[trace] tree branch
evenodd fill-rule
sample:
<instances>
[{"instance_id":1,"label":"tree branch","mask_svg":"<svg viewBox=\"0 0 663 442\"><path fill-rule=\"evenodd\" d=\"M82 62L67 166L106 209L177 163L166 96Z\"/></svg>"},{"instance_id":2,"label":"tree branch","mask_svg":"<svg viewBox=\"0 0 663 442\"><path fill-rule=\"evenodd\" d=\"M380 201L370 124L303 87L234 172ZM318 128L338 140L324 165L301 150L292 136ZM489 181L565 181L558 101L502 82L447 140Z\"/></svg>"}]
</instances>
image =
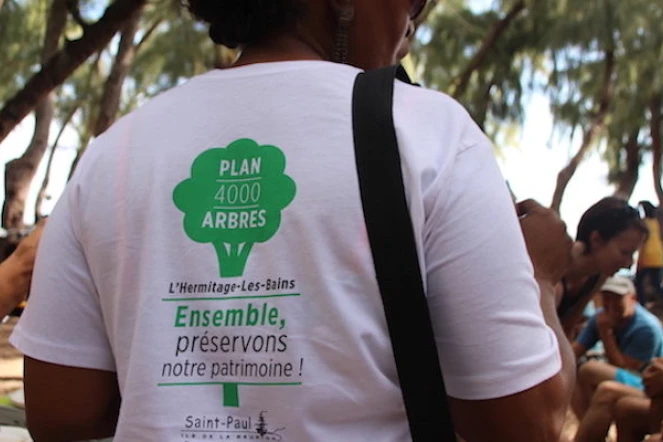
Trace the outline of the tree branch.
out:
<instances>
[{"instance_id":1,"label":"tree branch","mask_svg":"<svg viewBox=\"0 0 663 442\"><path fill-rule=\"evenodd\" d=\"M85 31L89 28L90 24L83 18L80 12L79 4L79 0L67 0L67 9L69 13L77 24Z\"/></svg>"},{"instance_id":2,"label":"tree branch","mask_svg":"<svg viewBox=\"0 0 663 442\"><path fill-rule=\"evenodd\" d=\"M654 186L659 202L659 206L663 206L663 188L661 182L661 172L663 149L663 141L661 135L661 126L663 122L661 109L663 105L663 100L662 96L659 92L652 99L650 103L651 120L650 121L650 130L652 141L653 163L653 170Z\"/></svg>"},{"instance_id":3,"label":"tree branch","mask_svg":"<svg viewBox=\"0 0 663 442\"><path fill-rule=\"evenodd\" d=\"M520 0L513 5L504 18L496 22L490 31L483 40L481 46L469 62L465 69L454 82L455 86L452 96L457 99L462 96L466 91L473 73L481 67L488 55L502 35L521 12L525 10L526 5L524 0Z\"/></svg>"},{"instance_id":4,"label":"tree branch","mask_svg":"<svg viewBox=\"0 0 663 442\"><path fill-rule=\"evenodd\" d=\"M99 113L93 127L93 136L96 137L107 130L115 120L119 110L120 106L122 88L134 59L136 48L134 41L138 29L143 9L142 7L135 11L122 27L120 40L110 73L104 86L104 90L101 102L99 108Z\"/></svg>"},{"instance_id":5,"label":"tree branch","mask_svg":"<svg viewBox=\"0 0 663 442\"><path fill-rule=\"evenodd\" d=\"M143 35L141 39L135 46L135 51L136 53L140 51L141 47L146 43L155 31L156 31L160 24L164 22L164 18L160 18L154 22Z\"/></svg>"},{"instance_id":6,"label":"tree branch","mask_svg":"<svg viewBox=\"0 0 663 442\"><path fill-rule=\"evenodd\" d=\"M58 86L94 53L107 45L118 30L132 15L135 11L143 6L147 0L117 0L108 7L100 20L89 26L87 30L79 40L69 42L62 50L58 51L40 71L31 77L21 91L11 98L0 111L0 142L32 111L40 100Z\"/></svg>"},{"instance_id":7,"label":"tree branch","mask_svg":"<svg viewBox=\"0 0 663 442\"><path fill-rule=\"evenodd\" d=\"M44 217L41 207L45 199L48 199L46 191L50 182L50 178L53 160L55 155L55 151L64 132L69 123L79 108L79 104L77 103L65 118L57 135L50 149L50 155L48 159L44 177L35 202L35 215L36 221Z\"/></svg>"},{"instance_id":8,"label":"tree branch","mask_svg":"<svg viewBox=\"0 0 663 442\"><path fill-rule=\"evenodd\" d=\"M25 151L20 157L8 162L5 167L5 182L4 201L2 207L2 224L7 229L21 229L24 225L23 221L27 196L38 167L48 147L48 142L51 124L55 113L53 93L45 94L40 100L35 107L35 126L32 138ZM48 15L40 61L43 67L59 49L61 38L67 23L67 17L66 0L53 0Z\"/></svg>"},{"instance_id":9,"label":"tree branch","mask_svg":"<svg viewBox=\"0 0 663 442\"><path fill-rule=\"evenodd\" d=\"M551 208L559 213L564 193L568 184L586 155L593 143L596 137L604 127L605 119L607 115L613 94L615 62L615 57L613 49L606 49L605 54L603 82L601 86L597 109L584 132L581 146L569 163L558 173L556 187L553 196Z\"/></svg>"},{"instance_id":10,"label":"tree branch","mask_svg":"<svg viewBox=\"0 0 663 442\"><path fill-rule=\"evenodd\" d=\"M639 177L639 170L641 162L641 157L640 153L641 147L638 138L640 131L640 127L631 133L626 143L623 147L626 151L626 167L619 172L618 184L614 195L628 201L632 194Z\"/></svg>"}]
</instances>

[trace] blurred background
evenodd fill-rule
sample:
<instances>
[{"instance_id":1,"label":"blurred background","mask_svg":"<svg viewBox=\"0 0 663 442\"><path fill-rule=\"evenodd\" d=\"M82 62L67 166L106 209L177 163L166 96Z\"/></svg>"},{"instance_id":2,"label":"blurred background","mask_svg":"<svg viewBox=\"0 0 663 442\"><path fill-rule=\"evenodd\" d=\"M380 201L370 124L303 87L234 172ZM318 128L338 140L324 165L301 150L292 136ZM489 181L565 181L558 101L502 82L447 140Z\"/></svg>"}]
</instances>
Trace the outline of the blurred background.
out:
<instances>
[{"instance_id":1,"label":"blurred background","mask_svg":"<svg viewBox=\"0 0 663 442\"><path fill-rule=\"evenodd\" d=\"M635 202L648 199L658 207L663 201L661 182L661 142L663 78L663 0L440 0L432 2L421 21L405 66L421 84L453 96L462 103L495 143L495 151L505 176L518 199L534 198L559 210L573 235L579 217L586 208L603 196L616 194ZM4 164L4 180L0 180L3 240L11 244L34 220L50 213L77 162L89 143L114 121L157 94L209 69L229 67L236 55L231 49L212 46L204 27L194 22L174 0L0 0L0 164Z\"/></svg>"}]
</instances>

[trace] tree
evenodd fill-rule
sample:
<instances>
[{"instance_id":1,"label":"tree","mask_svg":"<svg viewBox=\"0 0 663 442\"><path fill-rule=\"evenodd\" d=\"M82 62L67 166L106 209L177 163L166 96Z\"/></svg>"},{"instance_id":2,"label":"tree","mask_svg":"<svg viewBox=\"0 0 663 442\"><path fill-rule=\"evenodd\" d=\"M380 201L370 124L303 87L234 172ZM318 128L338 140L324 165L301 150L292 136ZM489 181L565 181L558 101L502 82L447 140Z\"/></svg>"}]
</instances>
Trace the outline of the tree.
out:
<instances>
[{"instance_id":1,"label":"tree","mask_svg":"<svg viewBox=\"0 0 663 442\"><path fill-rule=\"evenodd\" d=\"M577 151L570 161L558 174L556 187L553 195L551 208L559 213L564 193L569 182L604 127L604 123L608 113L612 98L613 78L615 66L614 49L606 49L602 63L604 70L600 91L598 95L598 102L596 108L589 112L587 123L584 124L584 130L581 144ZM579 104L571 104L579 107ZM575 113L574 109L571 113Z\"/></svg>"},{"instance_id":2,"label":"tree","mask_svg":"<svg viewBox=\"0 0 663 442\"><path fill-rule=\"evenodd\" d=\"M143 7L137 8L123 26L121 30L121 36L117 53L114 60L110 74L107 80L93 133L95 137L106 131L110 125L114 122L120 108L121 93L123 84L129 73L135 55L136 47L135 39L138 29L141 16L143 12Z\"/></svg>"},{"instance_id":3,"label":"tree","mask_svg":"<svg viewBox=\"0 0 663 442\"><path fill-rule=\"evenodd\" d=\"M652 144L653 160L653 171L654 185L659 202L659 206L663 206L663 188L661 184L661 165L663 145L663 141L661 137L661 126L663 125L662 110L663 105L661 93L658 93L652 98L650 106L650 127Z\"/></svg>"},{"instance_id":4,"label":"tree","mask_svg":"<svg viewBox=\"0 0 663 442\"><path fill-rule=\"evenodd\" d=\"M23 227L23 216L27 194L33 178L47 148L51 125L54 116L53 93L48 93L38 102L35 112L35 128L33 137L24 154L19 158L8 162L5 169L5 197L2 214L2 225L8 229L17 229ZM60 42L67 20L67 0L53 0L48 17L41 58L42 66L46 65L59 48Z\"/></svg>"},{"instance_id":5,"label":"tree","mask_svg":"<svg viewBox=\"0 0 663 442\"><path fill-rule=\"evenodd\" d=\"M424 24L419 35L430 35L430 40L422 36L414 45L413 57L419 77L426 86L450 93L464 105L477 123L493 137L508 131L511 124L522 122L522 73L527 70L525 54L537 45L539 32L528 18L526 1L503 1L498 9L479 12L472 11L463 0L441 2L439 6L431 15L428 23Z\"/></svg>"},{"instance_id":6,"label":"tree","mask_svg":"<svg viewBox=\"0 0 663 442\"><path fill-rule=\"evenodd\" d=\"M659 84L662 59L660 23L663 19L663 3L646 0L579 2L561 2L549 0L502 0L490 11L471 10L465 0L449 0L440 5L434 12L415 46L416 70L426 85L450 93L464 105L478 124L500 145L506 135L522 121L523 111L521 100L524 93L542 91L550 97L556 132L582 133L581 142L568 164L559 172L552 207L559 211L566 187L589 151L596 146L606 146L604 154L610 165L610 178L621 195L629 195L636 183L643 154L651 150L650 137L644 136L650 122L641 109L649 109L652 97L663 88L642 83L642 78L652 78ZM661 155L655 155L659 165Z\"/></svg>"},{"instance_id":7,"label":"tree","mask_svg":"<svg viewBox=\"0 0 663 442\"><path fill-rule=\"evenodd\" d=\"M54 54L38 73L30 78L21 91L8 101L0 111L0 142L2 142L15 126L34 109L37 104L43 97L65 81L73 72L93 54L107 45L121 26L132 16L133 12L145 5L147 0L117 0L108 7L100 20L93 24L86 26L82 37L74 41L68 41L64 48Z\"/></svg>"},{"instance_id":8,"label":"tree","mask_svg":"<svg viewBox=\"0 0 663 442\"><path fill-rule=\"evenodd\" d=\"M645 135L649 124L644 110L648 109L653 96L661 91L660 70L663 51L660 23L663 18L663 3L646 0L631 0L627 2L610 0L600 2L576 2L572 5L577 16L586 18L574 25L573 20L566 20L559 26L566 26L566 32L561 32L562 27L556 30L556 51L562 50L567 55L561 62L561 81L556 82L557 91L567 89L567 93L556 92L553 96L565 98L555 101L557 118L572 129L581 128L584 132L583 141L577 153L560 173L552 207L559 209L565 186L587 151L601 141L606 141L606 152L611 168L609 178L616 183L618 193L628 195L637 180L640 161L643 152L653 150L651 139ZM603 73L600 73L596 63L598 51L603 51ZM611 84L607 82L609 72L612 76ZM661 162L655 154L654 162Z\"/></svg>"},{"instance_id":9,"label":"tree","mask_svg":"<svg viewBox=\"0 0 663 442\"><path fill-rule=\"evenodd\" d=\"M465 93L473 73L478 70L488 57L489 53L496 45L500 38L515 19L525 8L525 0L520 0L515 3L503 18L497 20L483 40L479 48L467 64L464 70L454 82L453 97L456 98L462 97Z\"/></svg>"},{"instance_id":10,"label":"tree","mask_svg":"<svg viewBox=\"0 0 663 442\"><path fill-rule=\"evenodd\" d=\"M89 117L85 134L81 137L83 141L71 166L70 177L75 169L91 137L97 137L107 130L115 120L120 110L123 87L126 79L129 74L138 46L135 41L142 15L144 11L144 5L137 9L133 13L122 27L120 33L120 38L117 51L114 57L112 67L103 87L100 103L91 102L95 110L89 113ZM152 34L149 30L143 38L143 42Z\"/></svg>"},{"instance_id":11,"label":"tree","mask_svg":"<svg viewBox=\"0 0 663 442\"><path fill-rule=\"evenodd\" d=\"M639 176L639 170L641 163L641 145L639 141L640 128L636 128L626 139L621 138L617 140L623 144L623 148L619 150L620 154L624 152L617 161L625 164L622 166L620 165L617 174L609 176L609 180L616 183L616 187L614 195L625 200L629 200L633 192Z\"/></svg>"},{"instance_id":12,"label":"tree","mask_svg":"<svg viewBox=\"0 0 663 442\"><path fill-rule=\"evenodd\" d=\"M663 9L660 3L637 0L631 0L626 6L620 2L616 3L619 31L618 48L620 52L616 75L616 86L608 131L608 142L606 155L610 169L610 180L617 183L617 192L623 196L631 196L623 191L624 182L637 181L639 165L628 164L630 143L624 144L629 132L634 140L637 134L638 149L641 157L651 151L654 183L657 195L661 196L660 172L661 160L660 131L661 95L663 91L660 69L663 52L663 35L659 25L663 17Z\"/></svg>"},{"instance_id":13,"label":"tree","mask_svg":"<svg viewBox=\"0 0 663 442\"><path fill-rule=\"evenodd\" d=\"M9 0L0 12L0 60L3 60L3 67L0 71L0 102L4 102L22 88L25 81L34 72L35 66L40 66L44 40L46 13L49 4L48 0L27 0L19 1Z\"/></svg>"},{"instance_id":14,"label":"tree","mask_svg":"<svg viewBox=\"0 0 663 442\"><path fill-rule=\"evenodd\" d=\"M128 37L127 29L133 33L129 22L123 32L118 48L112 56L113 62L109 73L94 70L94 90L104 90L101 95L95 94L86 85L88 81L79 76L68 83L73 87L74 93L70 100L76 101L78 97L85 97L76 128L80 138L79 148L70 172L70 177L91 139L99 135L109 127L118 115L126 114L150 98L181 83L185 79L204 72L214 67L222 67L234 60L236 52L220 46L214 47L203 27L195 23L184 13L178 4L169 0L155 0L144 7L139 21L135 22L135 37L140 37L137 42ZM106 82L97 84L104 76Z\"/></svg>"}]
</instances>

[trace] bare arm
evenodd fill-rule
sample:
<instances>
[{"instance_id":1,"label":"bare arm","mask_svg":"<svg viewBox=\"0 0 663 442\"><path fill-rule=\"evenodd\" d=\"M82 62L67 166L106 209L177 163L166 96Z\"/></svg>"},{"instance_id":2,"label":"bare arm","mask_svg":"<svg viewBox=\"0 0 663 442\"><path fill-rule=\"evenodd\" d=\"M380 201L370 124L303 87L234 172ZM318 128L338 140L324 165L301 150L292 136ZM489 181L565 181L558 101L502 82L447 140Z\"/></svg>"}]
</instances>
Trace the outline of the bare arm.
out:
<instances>
[{"instance_id":1,"label":"bare arm","mask_svg":"<svg viewBox=\"0 0 663 442\"><path fill-rule=\"evenodd\" d=\"M644 363L621 352L618 345L612 329L608 330L603 330L599 329L599 334L603 343L607 359L612 365L629 370L638 371L642 368Z\"/></svg>"},{"instance_id":2,"label":"bare arm","mask_svg":"<svg viewBox=\"0 0 663 442\"><path fill-rule=\"evenodd\" d=\"M663 421L663 397L656 397L652 398L650 408L650 430L654 432L660 432Z\"/></svg>"},{"instance_id":3,"label":"bare arm","mask_svg":"<svg viewBox=\"0 0 663 442\"><path fill-rule=\"evenodd\" d=\"M585 309L595 294L596 293L592 291L585 294L578 298L573 306L567 313L564 317L562 321L562 325L565 332L566 336L572 336L573 333L576 326L582 318Z\"/></svg>"},{"instance_id":4,"label":"bare arm","mask_svg":"<svg viewBox=\"0 0 663 442\"><path fill-rule=\"evenodd\" d=\"M575 380L575 360L571 346L566 338L556 313L553 284L539 281L542 294L541 305L546 323L554 331L559 343L562 365L561 371L550 379L526 391L506 397L482 401L469 401L450 398L452 415L459 435L468 442L482 442L495 439L498 434L500 440L514 442L557 442L561 433Z\"/></svg>"},{"instance_id":5,"label":"bare arm","mask_svg":"<svg viewBox=\"0 0 663 442\"><path fill-rule=\"evenodd\" d=\"M29 290L31 281L37 248L44 225L43 220L32 233L21 241L15 251L0 264L0 319L9 314L14 308L24 300Z\"/></svg>"},{"instance_id":6,"label":"bare arm","mask_svg":"<svg viewBox=\"0 0 663 442\"><path fill-rule=\"evenodd\" d=\"M26 409L28 428L35 442L60 442L111 437L114 433L119 412L120 398L116 373L104 371L70 367L52 364L26 357L25 362L25 375Z\"/></svg>"},{"instance_id":7,"label":"bare arm","mask_svg":"<svg viewBox=\"0 0 663 442\"><path fill-rule=\"evenodd\" d=\"M572 345L573 352L577 360L577 358L579 358L587 352L587 349L581 344L577 341L574 341Z\"/></svg>"},{"instance_id":8,"label":"bare arm","mask_svg":"<svg viewBox=\"0 0 663 442\"><path fill-rule=\"evenodd\" d=\"M15 256L11 255L7 259L0 264L0 318L7 316L24 299L28 291L31 273L31 268L26 268L19 262Z\"/></svg>"},{"instance_id":9,"label":"bare arm","mask_svg":"<svg viewBox=\"0 0 663 442\"><path fill-rule=\"evenodd\" d=\"M654 358L642 374L645 392L651 400L649 418L650 431L654 432L660 432L663 419L663 358Z\"/></svg>"}]
</instances>

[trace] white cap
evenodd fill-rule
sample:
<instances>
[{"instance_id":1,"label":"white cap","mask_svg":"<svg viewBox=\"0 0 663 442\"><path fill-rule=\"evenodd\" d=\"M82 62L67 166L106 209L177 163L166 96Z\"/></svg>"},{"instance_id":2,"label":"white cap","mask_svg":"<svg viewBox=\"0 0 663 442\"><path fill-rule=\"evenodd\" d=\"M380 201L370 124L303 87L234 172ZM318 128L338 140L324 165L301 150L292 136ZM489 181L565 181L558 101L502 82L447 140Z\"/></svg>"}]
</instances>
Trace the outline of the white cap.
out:
<instances>
[{"instance_id":1,"label":"white cap","mask_svg":"<svg viewBox=\"0 0 663 442\"><path fill-rule=\"evenodd\" d=\"M601 292L607 292L612 293L623 296L636 293L636 290L632 282L629 278L618 276L608 278L604 284L601 288Z\"/></svg>"}]
</instances>

